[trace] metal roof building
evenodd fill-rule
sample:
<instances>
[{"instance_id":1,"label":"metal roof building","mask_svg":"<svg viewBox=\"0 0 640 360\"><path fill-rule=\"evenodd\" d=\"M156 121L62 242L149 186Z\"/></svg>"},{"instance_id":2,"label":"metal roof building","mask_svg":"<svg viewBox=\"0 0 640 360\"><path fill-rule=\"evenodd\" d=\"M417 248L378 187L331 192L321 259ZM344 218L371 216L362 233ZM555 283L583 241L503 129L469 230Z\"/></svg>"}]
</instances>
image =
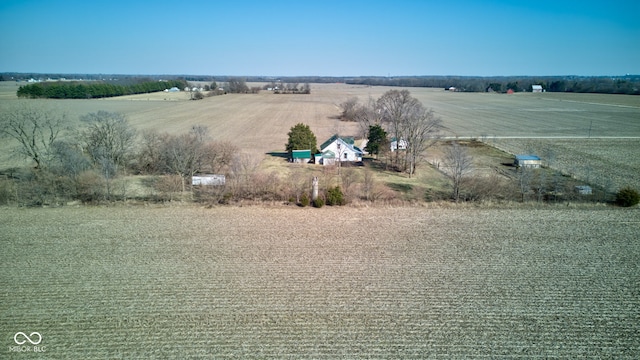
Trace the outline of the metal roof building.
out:
<instances>
[{"instance_id":1,"label":"metal roof building","mask_svg":"<svg viewBox=\"0 0 640 360\"><path fill-rule=\"evenodd\" d=\"M524 167L539 168L541 165L541 159L537 155L533 155L529 154L531 155L516 155L514 165L518 167Z\"/></svg>"}]
</instances>

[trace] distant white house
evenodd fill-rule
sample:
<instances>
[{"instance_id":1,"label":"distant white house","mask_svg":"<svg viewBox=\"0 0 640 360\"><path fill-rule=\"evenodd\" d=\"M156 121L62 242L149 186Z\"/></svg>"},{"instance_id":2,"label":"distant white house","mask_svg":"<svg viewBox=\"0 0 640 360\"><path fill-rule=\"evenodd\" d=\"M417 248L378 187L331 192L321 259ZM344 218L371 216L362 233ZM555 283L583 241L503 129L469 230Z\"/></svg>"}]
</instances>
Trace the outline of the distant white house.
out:
<instances>
[{"instance_id":1,"label":"distant white house","mask_svg":"<svg viewBox=\"0 0 640 360\"><path fill-rule=\"evenodd\" d=\"M532 85L532 92L537 93L543 92L543 90L542 85Z\"/></svg>"},{"instance_id":2,"label":"distant white house","mask_svg":"<svg viewBox=\"0 0 640 360\"><path fill-rule=\"evenodd\" d=\"M340 162L358 162L362 161L363 151L354 145L354 139L351 137L341 137L337 135L334 135L323 143L320 148L321 153L315 155L316 163L324 165L332 165L339 161Z\"/></svg>"},{"instance_id":3,"label":"distant white house","mask_svg":"<svg viewBox=\"0 0 640 360\"><path fill-rule=\"evenodd\" d=\"M393 152L397 150L406 150L407 148L407 142L403 139L402 138L398 141L395 137L391 139L390 146L390 150Z\"/></svg>"},{"instance_id":4,"label":"distant white house","mask_svg":"<svg viewBox=\"0 0 640 360\"><path fill-rule=\"evenodd\" d=\"M173 88L167 89L166 88L165 92L178 92L180 91L179 88L175 87L171 87Z\"/></svg>"}]
</instances>

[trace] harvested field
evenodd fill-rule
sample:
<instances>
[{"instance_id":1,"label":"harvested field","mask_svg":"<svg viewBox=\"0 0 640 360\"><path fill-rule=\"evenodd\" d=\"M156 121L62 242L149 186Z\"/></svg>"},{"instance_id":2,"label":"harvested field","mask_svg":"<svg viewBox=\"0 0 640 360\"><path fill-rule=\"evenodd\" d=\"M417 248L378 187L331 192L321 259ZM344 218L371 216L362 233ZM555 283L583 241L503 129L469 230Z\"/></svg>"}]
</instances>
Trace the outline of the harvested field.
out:
<instances>
[{"instance_id":1,"label":"harvested field","mask_svg":"<svg viewBox=\"0 0 640 360\"><path fill-rule=\"evenodd\" d=\"M411 91L426 107L432 107L437 115L441 116L444 124L452 135L468 137L494 136L539 137L636 137L640 137L640 97L599 94L529 93L519 93L511 95L484 93L452 93L435 89Z\"/></svg>"},{"instance_id":2,"label":"harvested field","mask_svg":"<svg viewBox=\"0 0 640 360\"><path fill-rule=\"evenodd\" d=\"M0 208L0 288L0 326L4 347L0 352L3 358L22 358L33 355L8 351L17 332L40 332L46 358L182 358L205 357L234 358L424 358L428 357L633 358L640 356L640 211L607 208L481 209L367 208L206 208L175 206L171 207L89 207L49 209Z\"/></svg>"},{"instance_id":3,"label":"harvested field","mask_svg":"<svg viewBox=\"0 0 640 360\"><path fill-rule=\"evenodd\" d=\"M543 139L493 139L488 141L489 144L515 154L527 154L532 153L540 155L550 167L572 175L583 181L600 186L610 191L614 191L625 186L630 186L640 190L640 161L636 160L640 154L640 139L626 139L622 138L614 139L597 138L581 139Z\"/></svg>"}]
</instances>

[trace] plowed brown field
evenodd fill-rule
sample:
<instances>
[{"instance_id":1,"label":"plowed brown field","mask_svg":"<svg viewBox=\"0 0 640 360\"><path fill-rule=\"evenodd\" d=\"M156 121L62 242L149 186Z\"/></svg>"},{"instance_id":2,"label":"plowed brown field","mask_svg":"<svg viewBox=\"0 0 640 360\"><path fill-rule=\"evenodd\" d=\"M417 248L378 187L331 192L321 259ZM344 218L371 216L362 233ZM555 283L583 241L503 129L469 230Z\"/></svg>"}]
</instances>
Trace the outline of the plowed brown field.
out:
<instances>
[{"instance_id":1,"label":"plowed brown field","mask_svg":"<svg viewBox=\"0 0 640 360\"><path fill-rule=\"evenodd\" d=\"M0 310L1 358L254 358L426 358L431 357L484 358L637 358L640 354L640 211L613 209L515 209L503 210L392 208L359 209L326 207L322 209L231 207L209 209L176 206L170 207L103 207L47 209L0 209ZM35 345L23 344L31 353L11 351L16 333L40 332L45 353L33 354Z\"/></svg>"}]
</instances>

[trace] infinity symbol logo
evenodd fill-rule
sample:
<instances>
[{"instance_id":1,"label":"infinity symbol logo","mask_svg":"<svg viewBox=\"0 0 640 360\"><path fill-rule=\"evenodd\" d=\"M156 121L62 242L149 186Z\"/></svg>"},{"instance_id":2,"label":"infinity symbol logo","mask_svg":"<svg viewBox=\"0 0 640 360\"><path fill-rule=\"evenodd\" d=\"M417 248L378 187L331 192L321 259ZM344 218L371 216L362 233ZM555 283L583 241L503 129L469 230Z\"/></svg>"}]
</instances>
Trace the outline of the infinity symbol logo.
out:
<instances>
[{"instance_id":1,"label":"infinity symbol logo","mask_svg":"<svg viewBox=\"0 0 640 360\"><path fill-rule=\"evenodd\" d=\"M42 340L42 338L41 334L37 332L32 332L28 337L25 333L21 332L19 332L14 335L14 340L16 344L21 345L27 342L27 341L34 345L38 345ZM18 341L18 335L22 335L26 340ZM34 341L30 338L34 336L35 335L39 336L38 337L38 341Z\"/></svg>"}]
</instances>

